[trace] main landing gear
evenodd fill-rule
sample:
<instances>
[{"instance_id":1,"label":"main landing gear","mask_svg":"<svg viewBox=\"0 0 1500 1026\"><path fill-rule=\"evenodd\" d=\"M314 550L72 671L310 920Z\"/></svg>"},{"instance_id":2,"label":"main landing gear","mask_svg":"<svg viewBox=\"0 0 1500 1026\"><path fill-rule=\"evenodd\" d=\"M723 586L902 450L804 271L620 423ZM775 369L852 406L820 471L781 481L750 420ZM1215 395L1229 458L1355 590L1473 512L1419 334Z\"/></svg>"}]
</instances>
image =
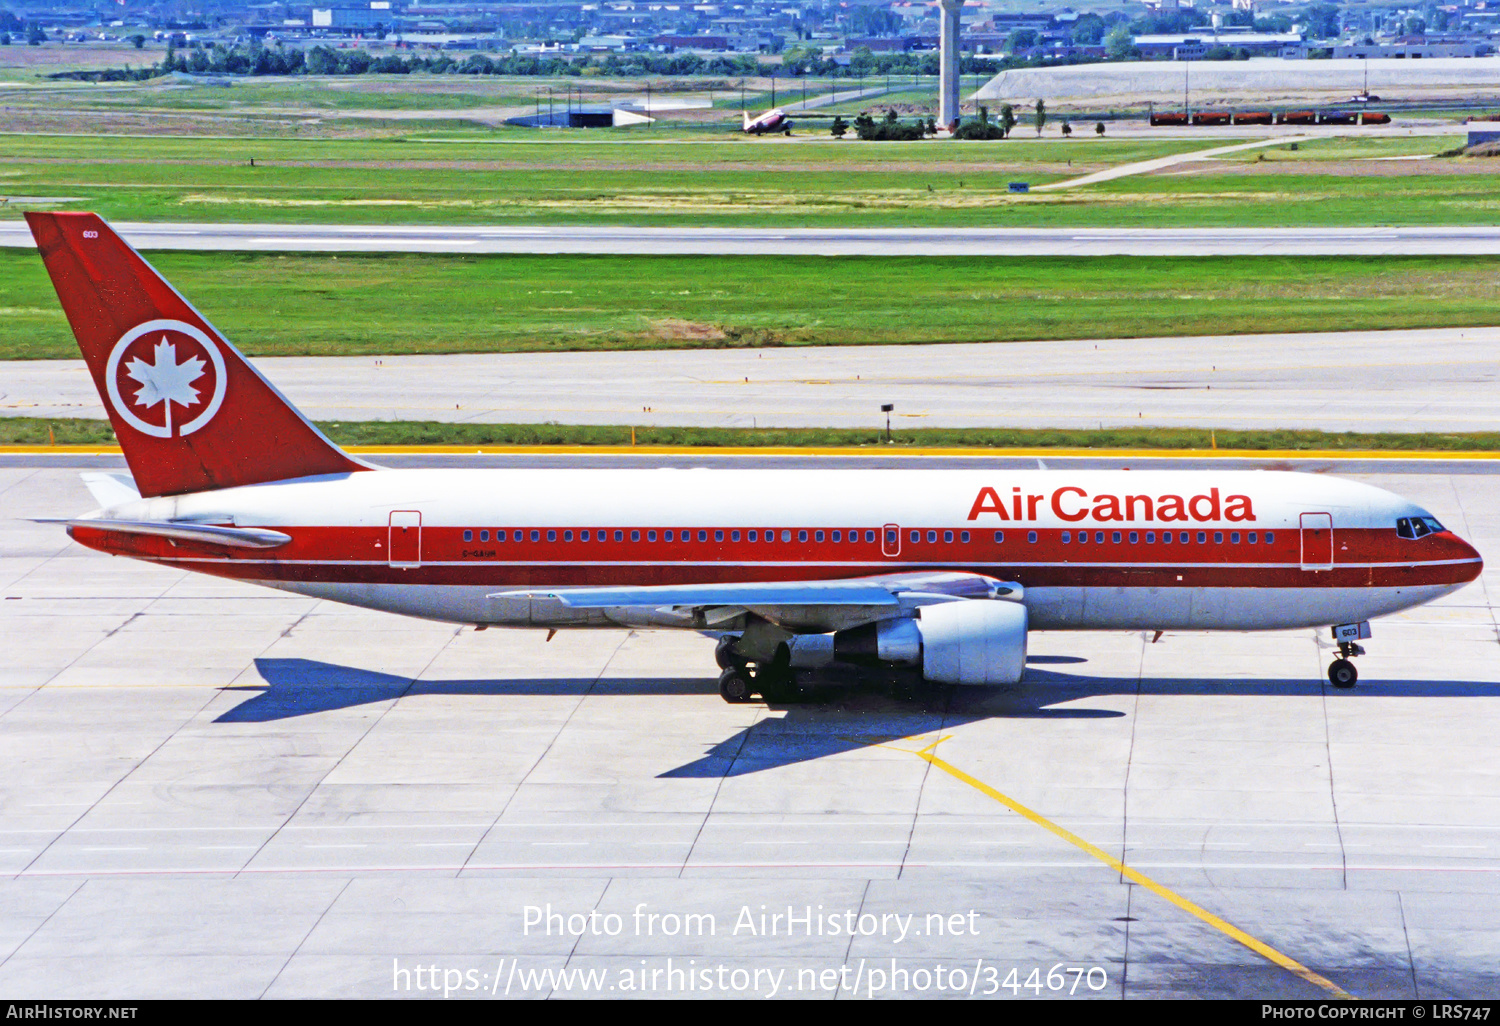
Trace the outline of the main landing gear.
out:
<instances>
[{"instance_id":1,"label":"main landing gear","mask_svg":"<svg viewBox=\"0 0 1500 1026\"><path fill-rule=\"evenodd\" d=\"M733 704L747 704L757 692L767 702L791 701L796 695L797 689L790 665L790 648L784 643L777 645L772 659L753 663L744 659L735 649L736 636L725 636L720 639L716 647L715 658L722 671L719 678L719 692L724 701Z\"/></svg>"},{"instance_id":2,"label":"main landing gear","mask_svg":"<svg viewBox=\"0 0 1500 1026\"><path fill-rule=\"evenodd\" d=\"M1343 690L1355 688L1358 677L1358 672L1352 661L1354 657L1365 654L1365 649L1356 641L1369 638L1371 634L1368 621L1355 624L1346 624L1333 627L1332 632L1337 645L1340 657L1332 662L1328 670L1328 678L1333 687Z\"/></svg>"}]
</instances>

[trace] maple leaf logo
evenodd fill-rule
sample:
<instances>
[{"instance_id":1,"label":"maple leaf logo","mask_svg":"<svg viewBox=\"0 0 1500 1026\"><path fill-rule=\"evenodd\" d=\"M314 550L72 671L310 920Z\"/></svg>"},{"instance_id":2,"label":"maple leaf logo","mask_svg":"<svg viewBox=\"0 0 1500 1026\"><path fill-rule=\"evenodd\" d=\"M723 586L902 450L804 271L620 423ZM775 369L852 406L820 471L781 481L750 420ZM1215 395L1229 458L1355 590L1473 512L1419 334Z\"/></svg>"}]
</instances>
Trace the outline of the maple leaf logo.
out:
<instances>
[{"instance_id":1,"label":"maple leaf logo","mask_svg":"<svg viewBox=\"0 0 1500 1026\"><path fill-rule=\"evenodd\" d=\"M186 408L199 402L199 392L192 384L205 373L205 362L196 356L177 364L175 346L163 335L153 352L154 363L149 363L138 357L131 360L126 367L127 374L141 384L134 400L135 404L148 409L163 402L167 428L171 428L171 403L176 403Z\"/></svg>"}]
</instances>

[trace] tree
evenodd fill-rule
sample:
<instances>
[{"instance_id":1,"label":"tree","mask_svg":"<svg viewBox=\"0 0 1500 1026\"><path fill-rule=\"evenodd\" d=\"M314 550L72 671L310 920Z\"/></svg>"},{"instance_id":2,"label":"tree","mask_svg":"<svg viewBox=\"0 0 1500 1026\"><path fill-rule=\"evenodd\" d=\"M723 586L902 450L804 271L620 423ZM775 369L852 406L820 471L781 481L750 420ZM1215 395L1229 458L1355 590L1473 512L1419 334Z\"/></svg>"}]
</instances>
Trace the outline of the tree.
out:
<instances>
[{"instance_id":1,"label":"tree","mask_svg":"<svg viewBox=\"0 0 1500 1026\"><path fill-rule=\"evenodd\" d=\"M1034 121L1035 126L1038 137L1040 137L1047 119L1044 100L1038 99L1035 106Z\"/></svg>"},{"instance_id":2,"label":"tree","mask_svg":"<svg viewBox=\"0 0 1500 1026\"><path fill-rule=\"evenodd\" d=\"M1005 138L1016 125L1017 121L1013 105L1007 103L1002 105L999 117L999 125Z\"/></svg>"},{"instance_id":3,"label":"tree","mask_svg":"<svg viewBox=\"0 0 1500 1026\"><path fill-rule=\"evenodd\" d=\"M1339 8L1327 3L1317 3L1306 11L1309 38L1324 39L1337 37L1339 33Z\"/></svg>"},{"instance_id":4,"label":"tree","mask_svg":"<svg viewBox=\"0 0 1500 1026\"><path fill-rule=\"evenodd\" d=\"M1028 50L1037 45L1037 33L1034 29L1024 28L1013 31L1008 38L1005 47L1007 52L1014 54L1019 51Z\"/></svg>"},{"instance_id":5,"label":"tree","mask_svg":"<svg viewBox=\"0 0 1500 1026\"><path fill-rule=\"evenodd\" d=\"M33 22L28 25L26 31L26 40L29 46L37 46L46 41L45 32L38 23Z\"/></svg>"},{"instance_id":6,"label":"tree","mask_svg":"<svg viewBox=\"0 0 1500 1026\"><path fill-rule=\"evenodd\" d=\"M1107 57L1113 61L1121 61L1130 59L1135 54L1134 39L1127 25L1119 24L1105 36L1104 41Z\"/></svg>"},{"instance_id":7,"label":"tree","mask_svg":"<svg viewBox=\"0 0 1500 1026\"><path fill-rule=\"evenodd\" d=\"M1064 121L1061 126L1061 134L1066 138L1071 136L1072 130L1070 123Z\"/></svg>"},{"instance_id":8,"label":"tree","mask_svg":"<svg viewBox=\"0 0 1500 1026\"><path fill-rule=\"evenodd\" d=\"M841 115L835 117L831 127L831 135L836 138L841 139L848 133L848 125Z\"/></svg>"},{"instance_id":9,"label":"tree","mask_svg":"<svg viewBox=\"0 0 1500 1026\"><path fill-rule=\"evenodd\" d=\"M1102 17L1093 13L1085 13L1078 18L1071 33L1071 40L1074 46L1091 45L1097 45L1103 40L1105 33L1105 23Z\"/></svg>"},{"instance_id":10,"label":"tree","mask_svg":"<svg viewBox=\"0 0 1500 1026\"><path fill-rule=\"evenodd\" d=\"M128 41L132 44L135 49L139 50L143 48L146 37L142 34L137 33L128 37Z\"/></svg>"},{"instance_id":11,"label":"tree","mask_svg":"<svg viewBox=\"0 0 1500 1026\"><path fill-rule=\"evenodd\" d=\"M1095 126L1095 131L1097 136L1101 137L1105 136L1106 128L1103 122L1097 122Z\"/></svg>"}]
</instances>

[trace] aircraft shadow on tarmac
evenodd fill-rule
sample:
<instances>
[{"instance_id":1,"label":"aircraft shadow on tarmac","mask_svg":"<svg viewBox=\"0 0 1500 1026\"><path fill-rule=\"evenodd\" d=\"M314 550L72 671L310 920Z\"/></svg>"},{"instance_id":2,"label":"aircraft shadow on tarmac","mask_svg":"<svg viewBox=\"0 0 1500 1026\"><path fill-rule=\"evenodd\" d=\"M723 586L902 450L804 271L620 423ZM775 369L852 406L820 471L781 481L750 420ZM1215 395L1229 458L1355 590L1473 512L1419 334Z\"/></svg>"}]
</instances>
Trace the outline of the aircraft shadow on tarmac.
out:
<instances>
[{"instance_id":1,"label":"aircraft shadow on tarmac","mask_svg":"<svg viewBox=\"0 0 1500 1026\"><path fill-rule=\"evenodd\" d=\"M1081 664L1087 660L1069 656L1033 656L1024 683L1004 688L918 688L908 697L893 697L888 690L872 686L816 688L804 702L769 704L782 715L765 718L714 745L700 758L657 775L664 778L715 778L737 776L841 754L986 719L1080 720L1121 718L1127 714L1118 709L1081 707L1070 704L1089 698L1128 695L1282 696L1326 691L1341 698L1378 697L1468 697L1500 694L1500 684L1446 680L1376 681L1350 691L1334 691L1320 680L1255 678L1222 680L1093 677L1040 668L1047 665ZM659 696L712 694L718 689L714 678L512 678L425 680L306 659L260 658L254 662L266 686L231 686L224 690L251 692L251 697L215 718L218 723L268 722L373 703L427 695L497 697L512 695L620 695Z\"/></svg>"}]
</instances>

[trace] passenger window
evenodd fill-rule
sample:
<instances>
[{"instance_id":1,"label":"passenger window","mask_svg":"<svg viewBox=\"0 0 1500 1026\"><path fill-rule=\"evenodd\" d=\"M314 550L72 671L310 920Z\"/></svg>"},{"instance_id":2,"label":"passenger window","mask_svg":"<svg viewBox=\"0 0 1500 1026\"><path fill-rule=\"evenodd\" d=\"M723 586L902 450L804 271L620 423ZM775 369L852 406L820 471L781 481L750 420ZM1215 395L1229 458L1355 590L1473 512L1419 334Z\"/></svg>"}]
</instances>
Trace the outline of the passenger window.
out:
<instances>
[{"instance_id":1,"label":"passenger window","mask_svg":"<svg viewBox=\"0 0 1500 1026\"><path fill-rule=\"evenodd\" d=\"M1137 544L1139 540L1139 536L1138 532L1130 532L1129 537L1129 541L1132 545Z\"/></svg>"},{"instance_id":2,"label":"passenger window","mask_svg":"<svg viewBox=\"0 0 1500 1026\"><path fill-rule=\"evenodd\" d=\"M1060 537L1061 544L1071 544L1071 533L1068 531L1062 531Z\"/></svg>"},{"instance_id":3,"label":"passenger window","mask_svg":"<svg viewBox=\"0 0 1500 1026\"><path fill-rule=\"evenodd\" d=\"M1035 543L1037 540L1037 531L1029 531L1028 534L1028 543Z\"/></svg>"},{"instance_id":4,"label":"passenger window","mask_svg":"<svg viewBox=\"0 0 1500 1026\"><path fill-rule=\"evenodd\" d=\"M663 540L666 542L670 542L674 541L674 532L671 530L665 530L663 534Z\"/></svg>"},{"instance_id":5,"label":"passenger window","mask_svg":"<svg viewBox=\"0 0 1500 1026\"><path fill-rule=\"evenodd\" d=\"M565 530L563 534L563 538L564 542L573 542L573 532L570 530Z\"/></svg>"},{"instance_id":6,"label":"passenger window","mask_svg":"<svg viewBox=\"0 0 1500 1026\"><path fill-rule=\"evenodd\" d=\"M1103 544L1105 536L1103 531L1095 532L1094 539L1095 544Z\"/></svg>"},{"instance_id":7,"label":"passenger window","mask_svg":"<svg viewBox=\"0 0 1500 1026\"><path fill-rule=\"evenodd\" d=\"M1250 544L1256 544L1258 539L1257 538L1257 532L1249 532L1247 535L1247 542Z\"/></svg>"},{"instance_id":8,"label":"passenger window","mask_svg":"<svg viewBox=\"0 0 1500 1026\"><path fill-rule=\"evenodd\" d=\"M548 543L557 541L557 535L555 530L547 530L547 539Z\"/></svg>"},{"instance_id":9,"label":"passenger window","mask_svg":"<svg viewBox=\"0 0 1500 1026\"><path fill-rule=\"evenodd\" d=\"M699 530L697 533L697 539L699 542L703 542L707 541L707 532L704 530Z\"/></svg>"},{"instance_id":10,"label":"passenger window","mask_svg":"<svg viewBox=\"0 0 1500 1026\"><path fill-rule=\"evenodd\" d=\"M921 535L920 531L913 530L911 531L909 540L913 543L919 542Z\"/></svg>"},{"instance_id":11,"label":"passenger window","mask_svg":"<svg viewBox=\"0 0 1500 1026\"><path fill-rule=\"evenodd\" d=\"M994 534L994 544L999 545L1004 543L1004 531L996 531Z\"/></svg>"},{"instance_id":12,"label":"passenger window","mask_svg":"<svg viewBox=\"0 0 1500 1026\"><path fill-rule=\"evenodd\" d=\"M1172 544L1173 540L1173 536L1171 532L1163 532L1162 537L1162 544Z\"/></svg>"},{"instance_id":13,"label":"passenger window","mask_svg":"<svg viewBox=\"0 0 1500 1026\"><path fill-rule=\"evenodd\" d=\"M1197 532L1197 544L1205 544L1207 536L1205 532Z\"/></svg>"},{"instance_id":14,"label":"passenger window","mask_svg":"<svg viewBox=\"0 0 1500 1026\"><path fill-rule=\"evenodd\" d=\"M944 542L947 544L952 544L954 537L953 532L950 530L944 532Z\"/></svg>"},{"instance_id":15,"label":"passenger window","mask_svg":"<svg viewBox=\"0 0 1500 1026\"><path fill-rule=\"evenodd\" d=\"M837 543L842 540L841 533L839 530L834 530L831 535L831 542Z\"/></svg>"},{"instance_id":16,"label":"passenger window","mask_svg":"<svg viewBox=\"0 0 1500 1026\"><path fill-rule=\"evenodd\" d=\"M967 545L970 541L970 532L966 531L960 532L960 542Z\"/></svg>"},{"instance_id":17,"label":"passenger window","mask_svg":"<svg viewBox=\"0 0 1500 1026\"><path fill-rule=\"evenodd\" d=\"M614 530L614 541L619 542L623 540L623 532L620 530Z\"/></svg>"},{"instance_id":18,"label":"passenger window","mask_svg":"<svg viewBox=\"0 0 1500 1026\"><path fill-rule=\"evenodd\" d=\"M1190 536L1188 532L1180 532L1179 537L1179 542L1182 544L1189 544Z\"/></svg>"},{"instance_id":19,"label":"passenger window","mask_svg":"<svg viewBox=\"0 0 1500 1026\"><path fill-rule=\"evenodd\" d=\"M815 532L815 541L820 543L824 541L824 532L820 530Z\"/></svg>"},{"instance_id":20,"label":"passenger window","mask_svg":"<svg viewBox=\"0 0 1500 1026\"><path fill-rule=\"evenodd\" d=\"M716 543L722 543L724 540L724 533L721 529L714 532L714 539Z\"/></svg>"},{"instance_id":21,"label":"passenger window","mask_svg":"<svg viewBox=\"0 0 1500 1026\"><path fill-rule=\"evenodd\" d=\"M875 540L875 533L872 529L865 532L865 543L873 543Z\"/></svg>"},{"instance_id":22,"label":"passenger window","mask_svg":"<svg viewBox=\"0 0 1500 1026\"><path fill-rule=\"evenodd\" d=\"M473 539L473 534L472 530L465 530L463 533L463 542L471 542Z\"/></svg>"},{"instance_id":23,"label":"passenger window","mask_svg":"<svg viewBox=\"0 0 1500 1026\"><path fill-rule=\"evenodd\" d=\"M937 531L927 531L927 540L929 544L934 544L937 540Z\"/></svg>"},{"instance_id":24,"label":"passenger window","mask_svg":"<svg viewBox=\"0 0 1500 1026\"><path fill-rule=\"evenodd\" d=\"M1264 538L1264 543L1269 545L1274 543L1274 532L1266 532Z\"/></svg>"},{"instance_id":25,"label":"passenger window","mask_svg":"<svg viewBox=\"0 0 1500 1026\"><path fill-rule=\"evenodd\" d=\"M1112 532L1111 539L1112 543L1119 544L1122 538L1121 532L1116 531Z\"/></svg>"},{"instance_id":26,"label":"passenger window","mask_svg":"<svg viewBox=\"0 0 1500 1026\"><path fill-rule=\"evenodd\" d=\"M732 542L739 542L741 538L741 534L739 530L733 530L730 537Z\"/></svg>"},{"instance_id":27,"label":"passenger window","mask_svg":"<svg viewBox=\"0 0 1500 1026\"><path fill-rule=\"evenodd\" d=\"M803 543L807 542L808 534L806 530L799 530L798 535L798 542Z\"/></svg>"},{"instance_id":28,"label":"passenger window","mask_svg":"<svg viewBox=\"0 0 1500 1026\"><path fill-rule=\"evenodd\" d=\"M640 538L640 532L637 530L631 530L631 542L639 542Z\"/></svg>"},{"instance_id":29,"label":"passenger window","mask_svg":"<svg viewBox=\"0 0 1500 1026\"><path fill-rule=\"evenodd\" d=\"M1145 538L1147 544L1154 544L1156 540L1155 532L1147 532Z\"/></svg>"},{"instance_id":30,"label":"passenger window","mask_svg":"<svg viewBox=\"0 0 1500 1026\"><path fill-rule=\"evenodd\" d=\"M650 542L655 542L657 538L656 530L649 530L647 533L647 540Z\"/></svg>"},{"instance_id":31,"label":"passenger window","mask_svg":"<svg viewBox=\"0 0 1500 1026\"><path fill-rule=\"evenodd\" d=\"M1240 540L1240 536L1238 532L1232 532L1230 535L1230 540L1231 544L1239 544Z\"/></svg>"},{"instance_id":32,"label":"passenger window","mask_svg":"<svg viewBox=\"0 0 1500 1026\"><path fill-rule=\"evenodd\" d=\"M747 540L750 542L754 542L758 541L758 532L755 530L749 530L747 536Z\"/></svg>"},{"instance_id":33,"label":"passenger window","mask_svg":"<svg viewBox=\"0 0 1500 1026\"><path fill-rule=\"evenodd\" d=\"M1087 531L1078 531L1078 540L1079 544L1087 544L1089 540L1089 536Z\"/></svg>"},{"instance_id":34,"label":"passenger window","mask_svg":"<svg viewBox=\"0 0 1500 1026\"><path fill-rule=\"evenodd\" d=\"M1217 545L1223 544L1223 532L1214 532L1214 543Z\"/></svg>"},{"instance_id":35,"label":"passenger window","mask_svg":"<svg viewBox=\"0 0 1500 1026\"><path fill-rule=\"evenodd\" d=\"M530 530L530 541L534 543L540 541L540 535L539 531L535 530Z\"/></svg>"}]
</instances>

